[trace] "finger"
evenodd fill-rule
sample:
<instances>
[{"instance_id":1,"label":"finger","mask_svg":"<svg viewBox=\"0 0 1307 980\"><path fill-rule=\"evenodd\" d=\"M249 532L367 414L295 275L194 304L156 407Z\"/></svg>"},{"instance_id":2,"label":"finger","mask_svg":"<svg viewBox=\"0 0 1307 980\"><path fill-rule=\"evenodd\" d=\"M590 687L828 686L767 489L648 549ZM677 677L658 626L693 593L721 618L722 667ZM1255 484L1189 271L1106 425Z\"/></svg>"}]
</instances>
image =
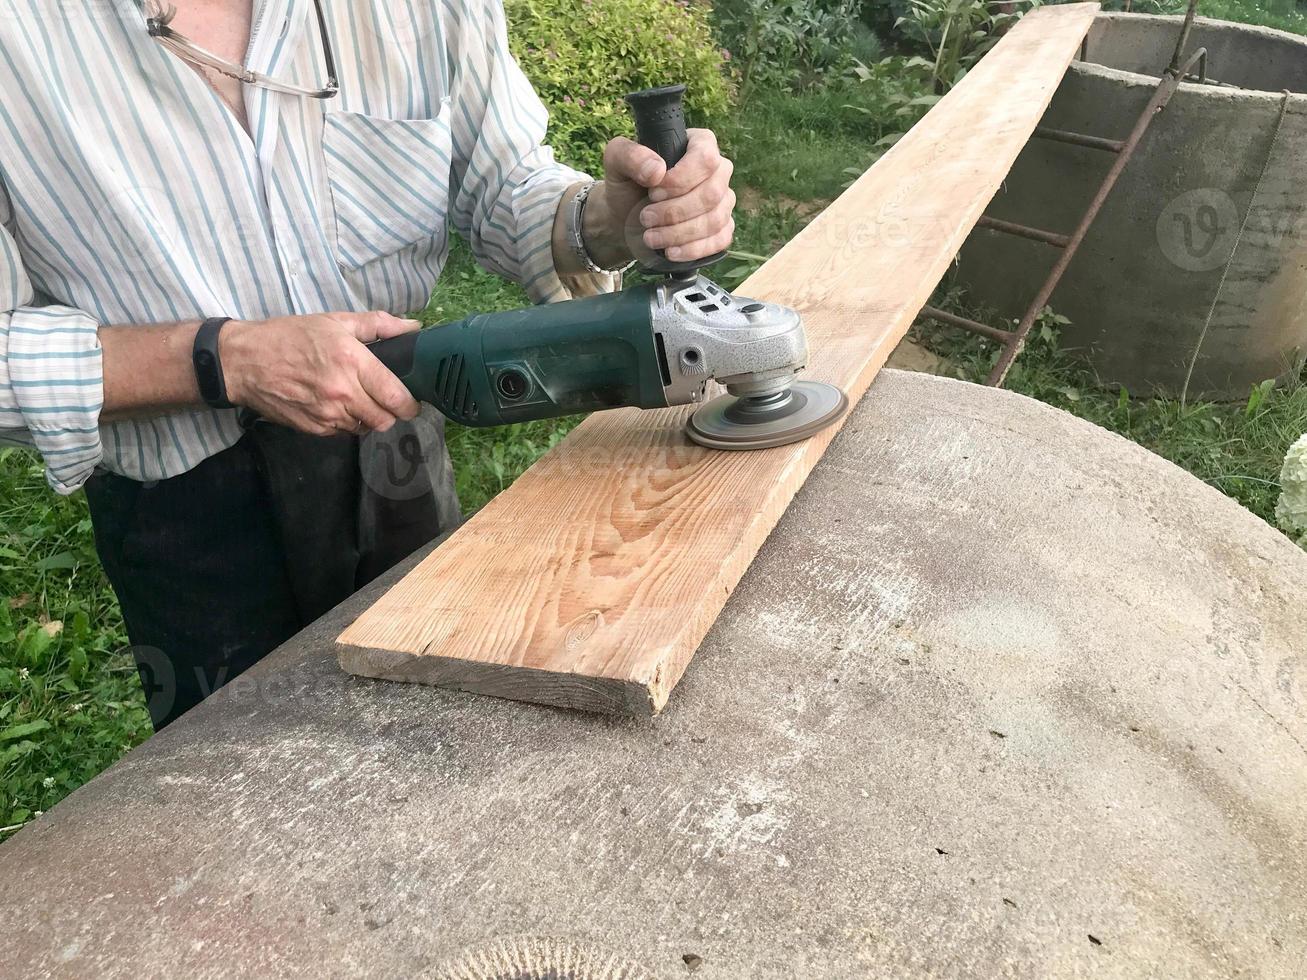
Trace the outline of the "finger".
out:
<instances>
[{"instance_id":1,"label":"finger","mask_svg":"<svg viewBox=\"0 0 1307 980\"><path fill-rule=\"evenodd\" d=\"M605 179L632 181L644 187L655 187L663 178L667 169L661 157L651 149L624 137L616 137L606 145L603 157Z\"/></svg>"},{"instance_id":2,"label":"finger","mask_svg":"<svg viewBox=\"0 0 1307 980\"><path fill-rule=\"evenodd\" d=\"M324 437L335 435L342 431L337 426L306 415L301 417L290 417L283 419L275 420L282 424L309 435Z\"/></svg>"},{"instance_id":3,"label":"finger","mask_svg":"<svg viewBox=\"0 0 1307 980\"><path fill-rule=\"evenodd\" d=\"M712 175L723 160L715 136L711 130L701 129L692 129L687 131L689 139L685 154L650 192L651 201L658 202L680 196L688 192Z\"/></svg>"},{"instance_id":4,"label":"finger","mask_svg":"<svg viewBox=\"0 0 1307 980\"><path fill-rule=\"evenodd\" d=\"M669 247L665 253L668 259L674 261L690 261L708 256L727 249L732 242L735 225L734 220L730 219L728 225L716 234L704 239L684 245Z\"/></svg>"},{"instance_id":5,"label":"finger","mask_svg":"<svg viewBox=\"0 0 1307 980\"><path fill-rule=\"evenodd\" d=\"M327 435L354 434L361 434L368 428L364 423L345 411L334 417L335 421L329 425Z\"/></svg>"},{"instance_id":6,"label":"finger","mask_svg":"<svg viewBox=\"0 0 1307 980\"><path fill-rule=\"evenodd\" d=\"M393 417L372 399L357 382L348 386L344 395L334 400L321 403L308 413L314 424L327 427L329 433L355 433L364 428L385 427L393 422Z\"/></svg>"},{"instance_id":7,"label":"finger","mask_svg":"<svg viewBox=\"0 0 1307 980\"><path fill-rule=\"evenodd\" d=\"M300 410L278 410L271 407L260 409L260 416L268 421L276 423L310 435L319 436L329 436L334 434L338 431L334 425L323 420L308 412Z\"/></svg>"},{"instance_id":8,"label":"finger","mask_svg":"<svg viewBox=\"0 0 1307 980\"><path fill-rule=\"evenodd\" d=\"M418 413L421 407L401 381L376 358L369 355L359 366L358 376L361 387L368 397L391 417L392 422L394 418L413 419Z\"/></svg>"},{"instance_id":9,"label":"finger","mask_svg":"<svg viewBox=\"0 0 1307 980\"><path fill-rule=\"evenodd\" d=\"M682 195L656 203L651 203L642 209L640 215L641 224L647 228L678 224L710 211L718 205L728 192L730 179L733 172L733 165L729 160L721 159L717 169L698 185Z\"/></svg>"},{"instance_id":10,"label":"finger","mask_svg":"<svg viewBox=\"0 0 1307 980\"><path fill-rule=\"evenodd\" d=\"M360 383L355 393L343 407L343 411L338 421L339 430L346 432L357 432L367 429L380 432L386 431L394 424L395 416L375 400Z\"/></svg>"},{"instance_id":11,"label":"finger","mask_svg":"<svg viewBox=\"0 0 1307 980\"><path fill-rule=\"evenodd\" d=\"M383 311L373 311L360 313L345 313L333 314L333 318L343 323L360 342L367 343L420 329L421 323L417 319L400 318Z\"/></svg>"},{"instance_id":12,"label":"finger","mask_svg":"<svg viewBox=\"0 0 1307 980\"><path fill-rule=\"evenodd\" d=\"M671 246L689 244L702 239L711 237L726 227L730 220L736 201L735 193L728 188L725 196L710 210L686 221L647 230L643 234L644 243L652 249L662 249Z\"/></svg>"},{"instance_id":13,"label":"finger","mask_svg":"<svg viewBox=\"0 0 1307 980\"><path fill-rule=\"evenodd\" d=\"M327 405L320 405L301 413L289 413L281 421L300 431L317 436L329 436L356 429L358 422L348 411L343 401Z\"/></svg>"},{"instance_id":14,"label":"finger","mask_svg":"<svg viewBox=\"0 0 1307 980\"><path fill-rule=\"evenodd\" d=\"M376 339L385 339L403 334L418 331L421 327L421 322L413 318L400 318L388 313L377 313L376 329L377 327Z\"/></svg>"}]
</instances>

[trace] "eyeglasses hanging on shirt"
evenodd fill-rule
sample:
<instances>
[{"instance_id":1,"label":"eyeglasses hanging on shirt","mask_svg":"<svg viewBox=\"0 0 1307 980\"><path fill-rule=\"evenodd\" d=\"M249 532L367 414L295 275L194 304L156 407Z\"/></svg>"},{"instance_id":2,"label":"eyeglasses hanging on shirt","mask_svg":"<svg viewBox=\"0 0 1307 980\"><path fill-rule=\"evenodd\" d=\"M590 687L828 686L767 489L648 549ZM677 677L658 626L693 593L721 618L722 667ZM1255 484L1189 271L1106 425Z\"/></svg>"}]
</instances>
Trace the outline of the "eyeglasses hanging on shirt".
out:
<instances>
[{"instance_id":1,"label":"eyeglasses hanging on shirt","mask_svg":"<svg viewBox=\"0 0 1307 980\"><path fill-rule=\"evenodd\" d=\"M321 99L333 98L339 91L333 54L320 0L314 0L327 82L320 88L312 89L278 80L223 58L201 47L168 26L177 12L172 5L164 6L154 0L146 4L146 23L149 34L177 56L188 63L208 68L247 84L282 93Z\"/></svg>"}]
</instances>

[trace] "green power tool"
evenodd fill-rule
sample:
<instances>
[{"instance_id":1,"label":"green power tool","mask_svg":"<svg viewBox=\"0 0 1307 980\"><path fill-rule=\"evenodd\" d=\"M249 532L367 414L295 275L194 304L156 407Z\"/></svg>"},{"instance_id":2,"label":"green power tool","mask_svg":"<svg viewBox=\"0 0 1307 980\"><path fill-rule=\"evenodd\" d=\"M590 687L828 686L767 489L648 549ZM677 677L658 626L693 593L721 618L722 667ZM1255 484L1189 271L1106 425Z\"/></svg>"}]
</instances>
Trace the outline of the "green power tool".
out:
<instances>
[{"instance_id":1,"label":"green power tool","mask_svg":"<svg viewBox=\"0 0 1307 980\"><path fill-rule=\"evenodd\" d=\"M681 264L654 254L642 266L666 278L615 293L497 313L484 314L371 344L369 349L398 376L417 399L431 404L452 420L467 426L492 426L621 407L660 408L703 402L710 380L721 382L729 393L702 406L690 419L686 430L693 441L717 449L758 449L802 440L836 421L848 407L845 394L827 383L795 380L808 361L806 343L799 315L787 307L733 296L696 272L722 255ZM684 86L675 85L629 95L640 142L658 151L670 169L683 155L688 143L681 100Z\"/></svg>"}]
</instances>

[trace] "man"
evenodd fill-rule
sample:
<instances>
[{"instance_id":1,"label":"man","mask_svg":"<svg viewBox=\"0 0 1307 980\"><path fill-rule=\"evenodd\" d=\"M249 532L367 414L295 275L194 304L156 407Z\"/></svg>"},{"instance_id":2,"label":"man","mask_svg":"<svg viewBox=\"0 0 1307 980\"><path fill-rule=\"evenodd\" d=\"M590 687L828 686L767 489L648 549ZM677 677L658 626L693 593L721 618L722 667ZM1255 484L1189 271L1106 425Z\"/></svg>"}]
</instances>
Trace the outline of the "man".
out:
<instances>
[{"instance_id":1,"label":"man","mask_svg":"<svg viewBox=\"0 0 1307 980\"><path fill-rule=\"evenodd\" d=\"M547 114L508 51L501 0L177 0L175 12L135 0L8 0L0 24L0 436L32 445L44 458L52 488L66 494L85 484L101 558L121 604L158 726L167 723L360 586L458 519L439 419L427 412L421 492L390 492L373 479L359 437L413 425L421 408L363 344L419 327L404 312L423 307L447 256L447 229L452 223L484 266L521 283L537 303L609 289L635 249L666 248L673 259L694 259L724 249L732 235L730 170L709 131L692 131L687 157L669 172L653 152L621 138L607 145L601 182L560 165L543 144ZM265 424L242 426L236 407L258 414Z\"/></svg>"}]
</instances>

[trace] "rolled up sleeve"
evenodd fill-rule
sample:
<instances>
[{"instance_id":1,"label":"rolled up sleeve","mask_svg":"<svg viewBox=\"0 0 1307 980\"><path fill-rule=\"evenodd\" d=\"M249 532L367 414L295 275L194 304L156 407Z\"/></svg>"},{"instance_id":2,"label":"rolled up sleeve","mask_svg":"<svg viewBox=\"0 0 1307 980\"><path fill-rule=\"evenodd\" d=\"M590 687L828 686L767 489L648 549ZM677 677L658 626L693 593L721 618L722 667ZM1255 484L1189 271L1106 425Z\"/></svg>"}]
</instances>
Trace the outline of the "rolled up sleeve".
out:
<instances>
[{"instance_id":1,"label":"rolled up sleeve","mask_svg":"<svg viewBox=\"0 0 1307 980\"><path fill-rule=\"evenodd\" d=\"M543 144L549 115L509 50L501 0L459 0L450 7L460 14L449 38L457 67L453 81L454 194L451 218L482 265L521 284L534 302L550 302L615 289L616 276L601 274L572 278L565 285L555 266L552 247L554 217L563 194L573 184L591 179L585 174L556 162L552 149Z\"/></svg>"},{"instance_id":2,"label":"rolled up sleeve","mask_svg":"<svg viewBox=\"0 0 1307 980\"><path fill-rule=\"evenodd\" d=\"M34 448L44 459L48 484L60 494L71 494L89 478L104 454L99 431L99 417L103 401L102 361L96 321L83 311L63 306L33 306L34 290L21 261L18 246L7 227L0 225L0 440ZM0 196L0 212L6 202Z\"/></svg>"}]
</instances>

